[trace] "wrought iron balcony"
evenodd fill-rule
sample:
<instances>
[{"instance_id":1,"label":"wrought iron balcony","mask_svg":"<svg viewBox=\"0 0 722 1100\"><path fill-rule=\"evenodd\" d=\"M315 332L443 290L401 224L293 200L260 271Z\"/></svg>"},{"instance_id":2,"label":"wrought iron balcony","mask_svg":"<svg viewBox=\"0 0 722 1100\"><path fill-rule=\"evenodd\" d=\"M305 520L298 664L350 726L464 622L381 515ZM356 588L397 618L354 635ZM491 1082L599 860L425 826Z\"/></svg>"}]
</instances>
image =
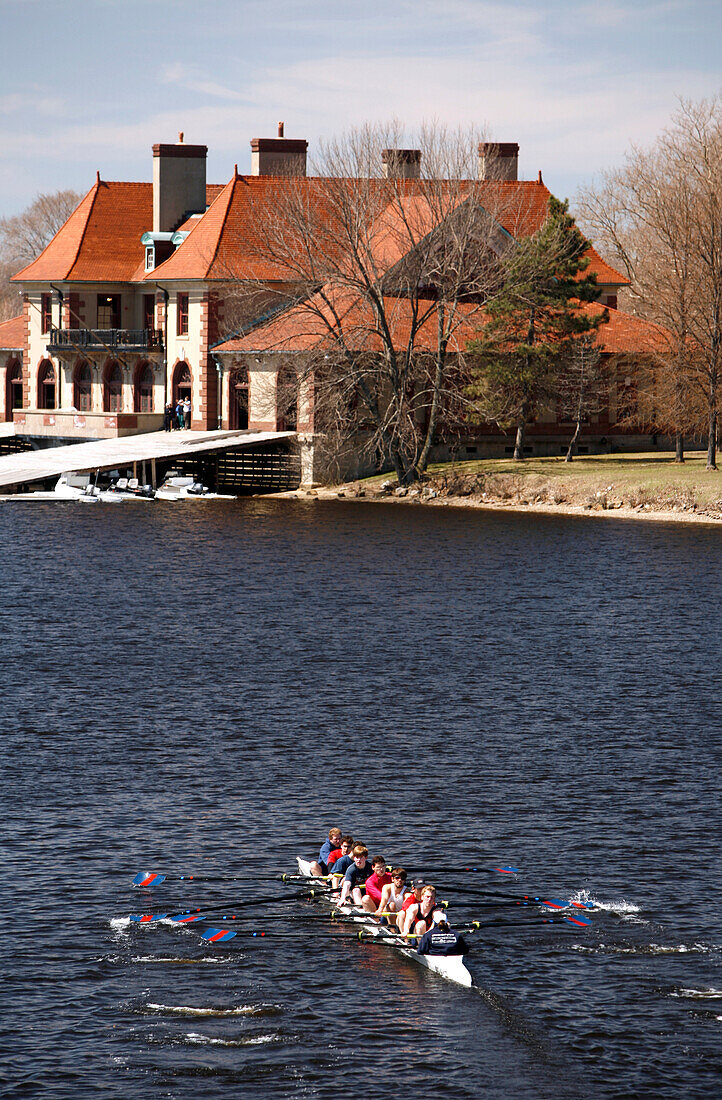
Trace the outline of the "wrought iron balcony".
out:
<instances>
[{"instance_id":1,"label":"wrought iron balcony","mask_svg":"<svg viewBox=\"0 0 722 1100\"><path fill-rule=\"evenodd\" d=\"M112 329L92 330L84 328L80 329L53 329L49 335L48 347L52 350L110 350L119 349L143 351L161 351L163 346L162 331L155 329L130 330L126 329Z\"/></svg>"}]
</instances>

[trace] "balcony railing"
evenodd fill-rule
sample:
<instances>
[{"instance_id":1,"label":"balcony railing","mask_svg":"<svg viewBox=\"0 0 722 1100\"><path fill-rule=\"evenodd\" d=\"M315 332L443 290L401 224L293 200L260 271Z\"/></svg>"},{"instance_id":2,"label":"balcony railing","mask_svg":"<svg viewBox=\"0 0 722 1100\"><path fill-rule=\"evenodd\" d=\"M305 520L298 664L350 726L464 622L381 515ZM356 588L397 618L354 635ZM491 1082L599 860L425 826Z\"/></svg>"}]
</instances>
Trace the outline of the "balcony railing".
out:
<instances>
[{"instance_id":1,"label":"balcony railing","mask_svg":"<svg viewBox=\"0 0 722 1100\"><path fill-rule=\"evenodd\" d=\"M126 329L104 329L100 330L78 329L53 329L49 336L48 346L53 350L74 349L109 349L162 350L162 331L155 329L130 330Z\"/></svg>"}]
</instances>

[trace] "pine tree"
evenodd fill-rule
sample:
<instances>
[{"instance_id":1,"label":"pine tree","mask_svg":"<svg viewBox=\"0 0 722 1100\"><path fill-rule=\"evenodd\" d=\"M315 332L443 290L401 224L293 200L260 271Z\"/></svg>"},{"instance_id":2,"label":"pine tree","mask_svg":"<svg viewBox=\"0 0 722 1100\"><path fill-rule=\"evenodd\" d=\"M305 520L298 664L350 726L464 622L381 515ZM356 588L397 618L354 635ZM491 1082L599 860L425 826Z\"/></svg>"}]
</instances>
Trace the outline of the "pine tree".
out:
<instances>
[{"instance_id":1,"label":"pine tree","mask_svg":"<svg viewBox=\"0 0 722 1100\"><path fill-rule=\"evenodd\" d=\"M595 276L582 274L589 263L584 254L589 245L568 211L568 201L561 202L552 196L549 201L547 219L537 232L519 241L507 254L504 261L503 282L497 295L487 304L487 319L476 340L469 343L471 381L467 389L475 422L494 422L503 430L516 429L514 459L524 458L524 438L527 424L535 418L544 405L554 402L557 379L571 356L574 342L595 329L608 318L604 312L592 316L583 310L583 303L597 300L599 292Z\"/></svg>"}]
</instances>

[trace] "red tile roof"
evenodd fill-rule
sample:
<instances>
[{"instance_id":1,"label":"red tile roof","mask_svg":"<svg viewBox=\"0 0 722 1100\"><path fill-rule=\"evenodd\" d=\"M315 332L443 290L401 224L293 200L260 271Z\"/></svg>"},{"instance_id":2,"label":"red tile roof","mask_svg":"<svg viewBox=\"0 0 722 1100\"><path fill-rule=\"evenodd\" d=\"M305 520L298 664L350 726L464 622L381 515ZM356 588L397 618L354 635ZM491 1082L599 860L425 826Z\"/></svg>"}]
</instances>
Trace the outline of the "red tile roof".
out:
<instances>
[{"instance_id":1,"label":"red tile roof","mask_svg":"<svg viewBox=\"0 0 722 1100\"><path fill-rule=\"evenodd\" d=\"M228 339L213 350L220 353L298 353L321 350L334 342L333 330L335 326L331 308L340 316L345 343L356 349L380 351L381 343L370 307L346 290L335 291L325 288L307 302L293 307L244 335ZM609 322L599 327L597 343L602 351L614 354L661 354L668 346L664 329L638 317L609 308ZM411 332L412 317L410 301L400 298L384 298L384 305L395 348L407 347ZM464 349L468 341L477 335L484 318L483 310L473 304L464 304L458 310L458 324L449 345L451 353ZM436 311L433 302L428 302L429 312L415 337L417 350L435 350L437 336ZM589 314L598 316L604 307L594 302L581 307Z\"/></svg>"},{"instance_id":2,"label":"red tile roof","mask_svg":"<svg viewBox=\"0 0 722 1100\"><path fill-rule=\"evenodd\" d=\"M141 241L142 234L152 228L152 183L114 182L96 180L96 182L39 257L13 277L15 282L51 281L127 282L142 278L144 274L144 250ZM211 201L218 193L220 185L208 185L207 200Z\"/></svg>"},{"instance_id":3,"label":"red tile roof","mask_svg":"<svg viewBox=\"0 0 722 1100\"><path fill-rule=\"evenodd\" d=\"M19 282L56 281L120 282L168 280L226 280L237 278L285 281L294 275L280 260L270 260L263 236L268 213L290 188L302 189L322 224L334 200L334 185L346 182L321 179L236 175L225 185L207 185L208 211L200 218L188 218L181 228L189 234L173 255L151 272L145 273L141 235L152 227L152 184L97 181L41 255L13 278ZM381 212L374 226L380 267L386 269L402 257L409 241L434 228L434 205L423 196L424 181L403 180L401 194ZM541 181L490 181L477 185L481 203L506 231L516 238L533 233L545 220L550 192ZM626 280L602 261L592 248L590 268L602 283L623 284ZM452 206L466 198L463 181L451 195ZM375 185L373 180L364 182L373 197ZM378 180L382 201L387 182ZM411 222L411 232L404 225L404 218Z\"/></svg>"},{"instance_id":4,"label":"red tile roof","mask_svg":"<svg viewBox=\"0 0 722 1100\"><path fill-rule=\"evenodd\" d=\"M19 315L4 322L0 323L0 350L19 350L23 348L25 342L26 328L26 321L24 315Z\"/></svg>"}]
</instances>

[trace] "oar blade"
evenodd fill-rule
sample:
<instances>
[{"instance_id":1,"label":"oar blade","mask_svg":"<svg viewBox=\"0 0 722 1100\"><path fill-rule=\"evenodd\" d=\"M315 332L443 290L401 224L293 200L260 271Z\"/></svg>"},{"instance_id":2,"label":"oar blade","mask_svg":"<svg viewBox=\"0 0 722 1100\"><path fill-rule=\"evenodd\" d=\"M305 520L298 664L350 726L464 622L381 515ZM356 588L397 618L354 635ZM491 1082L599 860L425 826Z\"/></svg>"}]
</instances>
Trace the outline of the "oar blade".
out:
<instances>
[{"instance_id":1,"label":"oar blade","mask_svg":"<svg viewBox=\"0 0 722 1100\"><path fill-rule=\"evenodd\" d=\"M165 880L166 876L161 874L149 872L141 872L136 875L133 880L133 885L139 887L147 887L159 885Z\"/></svg>"},{"instance_id":2,"label":"oar blade","mask_svg":"<svg viewBox=\"0 0 722 1100\"><path fill-rule=\"evenodd\" d=\"M154 914L131 914L129 918L131 922L144 923L150 923L165 919L169 916L165 913L156 913Z\"/></svg>"},{"instance_id":3,"label":"oar blade","mask_svg":"<svg viewBox=\"0 0 722 1100\"><path fill-rule=\"evenodd\" d=\"M225 942L235 937L237 933L228 929L210 928L201 935L201 939L208 942Z\"/></svg>"},{"instance_id":4,"label":"oar blade","mask_svg":"<svg viewBox=\"0 0 722 1100\"><path fill-rule=\"evenodd\" d=\"M587 918L579 916L573 916L564 916L562 919L567 922L576 925L586 927L591 926L592 922Z\"/></svg>"},{"instance_id":5,"label":"oar blade","mask_svg":"<svg viewBox=\"0 0 722 1100\"><path fill-rule=\"evenodd\" d=\"M173 923L185 924L204 919L201 913L196 913L194 914L181 914L169 917Z\"/></svg>"}]
</instances>

